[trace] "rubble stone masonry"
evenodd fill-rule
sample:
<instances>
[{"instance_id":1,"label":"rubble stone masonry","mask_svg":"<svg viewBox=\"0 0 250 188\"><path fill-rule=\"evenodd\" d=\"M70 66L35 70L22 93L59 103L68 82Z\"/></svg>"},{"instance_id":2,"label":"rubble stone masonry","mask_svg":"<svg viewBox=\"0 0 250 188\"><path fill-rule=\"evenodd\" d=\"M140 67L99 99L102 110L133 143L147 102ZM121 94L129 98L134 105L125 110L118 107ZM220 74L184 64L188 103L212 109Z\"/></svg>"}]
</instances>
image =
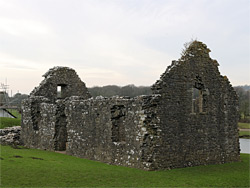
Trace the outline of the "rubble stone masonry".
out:
<instances>
[{"instance_id":1,"label":"rubble stone masonry","mask_svg":"<svg viewBox=\"0 0 250 188\"><path fill-rule=\"evenodd\" d=\"M34 89L28 99L23 102L22 109L22 124L21 139L25 146L32 148L36 148L54 151L66 151L67 154L112 164L150 170L168 169L210 164L217 164L236 161L240 160L240 154L237 124L238 120L238 99L227 77L220 75L217 61L210 58L208 46L198 41L193 41L185 50L178 61L173 61L162 76L152 87L154 95L146 96L139 96L134 98L113 96L112 98L98 97L92 99L87 89L74 70L66 67L56 67L48 71L39 87Z\"/></svg>"}]
</instances>

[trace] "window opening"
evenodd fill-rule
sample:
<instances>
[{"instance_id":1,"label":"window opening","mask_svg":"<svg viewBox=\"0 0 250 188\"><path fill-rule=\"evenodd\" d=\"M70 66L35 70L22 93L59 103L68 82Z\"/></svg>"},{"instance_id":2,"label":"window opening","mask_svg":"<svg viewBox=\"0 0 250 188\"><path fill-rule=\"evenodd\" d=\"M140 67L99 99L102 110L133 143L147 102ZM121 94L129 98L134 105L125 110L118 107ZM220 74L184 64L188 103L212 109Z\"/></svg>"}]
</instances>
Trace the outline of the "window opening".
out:
<instances>
[{"instance_id":1,"label":"window opening","mask_svg":"<svg viewBox=\"0 0 250 188\"><path fill-rule=\"evenodd\" d=\"M66 89L67 85L63 84L59 84L61 85L57 85L57 98L61 99L60 98L62 99L66 97Z\"/></svg>"},{"instance_id":2,"label":"window opening","mask_svg":"<svg viewBox=\"0 0 250 188\"><path fill-rule=\"evenodd\" d=\"M58 85L57 88L57 98L62 98L62 86Z\"/></svg>"},{"instance_id":3,"label":"window opening","mask_svg":"<svg viewBox=\"0 0 250 188\"><path fill-rule=\"evenodd\" d=\"M111 138L113 142L120 142L125 141L125 125L123 121L124 120L125 112L125 106L123 105L114 105L111 109L111 118L112 126L111 130L112 134Z\"/></svg>"},{"instance_id":4,"label":"window opening","mask_svg":"<svg viewBox=\"0 0 250 188\"><path fill-rule=\"evenodd\" d=\"M64 151L66 150L67 136L67 128L66 115L61 112L57 112L57 118L55 123L55 127L54 142L55 150L58 151Z\"/></svg>"},{"instance_id":5,"label":"window opening","mask_svg":"<svg viewBox=\"0 0 250 188\"><path fill-rule=\"evenodd\" d=\"M192 88L192 113L199 113L203 112L203 95L202 90L200 90L196 88Z\"/></svg>"},{"instance_id":6,"label":"window opening","mask_svg":"<svg viewBox=\"0 0 250 188\"><path fill-rule=\"evenodd\" d=\"M41 116L39 104L37 104L33 102L32 103L31 112L31 116L33 124L33 128L36 132L37 131L39 130L39 124L41 120Z\"/></svg>"}]
</instances>

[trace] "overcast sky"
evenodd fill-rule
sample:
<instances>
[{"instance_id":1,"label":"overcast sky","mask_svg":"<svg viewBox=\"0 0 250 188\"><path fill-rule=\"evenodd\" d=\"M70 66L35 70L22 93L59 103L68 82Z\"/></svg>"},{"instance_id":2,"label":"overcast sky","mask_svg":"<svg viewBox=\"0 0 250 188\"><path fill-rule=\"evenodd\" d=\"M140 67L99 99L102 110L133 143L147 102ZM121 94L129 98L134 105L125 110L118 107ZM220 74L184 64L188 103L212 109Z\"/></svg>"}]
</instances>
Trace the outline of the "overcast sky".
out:
<instances>
[{"instance_id":1,"label":"overcast sky","mask_svg":"<svg viewBox=\"0 0 250 188\"><path fill-rule=\"evenodd\" d=\"M244 0L0 0L0 82L5 83L6 78L13 93L19 92L29 94L34 87L39 85L43 78L42 75L50 68L57 66L67 66L75 69L82 80L86 83L87 87L114 84L122 86L130 84L149 86L154 83L171 63L171 61L179 59L184 43L196 38L206 44L211 50L210 56L219 62L221 75L227 75L233 86L250 84L250 0Z\"/></svg>"}]
</instances>

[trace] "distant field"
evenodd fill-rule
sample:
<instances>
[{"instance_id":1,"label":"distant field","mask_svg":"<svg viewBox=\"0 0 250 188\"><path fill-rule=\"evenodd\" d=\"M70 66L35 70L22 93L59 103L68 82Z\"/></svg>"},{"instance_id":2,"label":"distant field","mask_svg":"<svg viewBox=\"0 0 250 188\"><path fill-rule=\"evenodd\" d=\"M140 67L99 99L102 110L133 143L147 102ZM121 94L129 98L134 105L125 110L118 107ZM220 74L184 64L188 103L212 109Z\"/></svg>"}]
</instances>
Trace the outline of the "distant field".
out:
<instances>
[{"instance_id":1,"label":"distant field","mask_svg":"<svg viewBox=\"0 0 250 188\"><path fill-rule=\"evenodd\" d=\"M240 131L239 134L239 136L248 135L250 135L250 131Z\"/></svg>"},{"instance_id":2,"label":"distant field","mask_svg":"<svg viewBox=\"0 0 250 188\"><path fill-rule=\"evenodd\" d=\"M110 165L57 153L32 149L16 149L6 146L1 146L1 187L249 187L249 169L250 155L246 154L241 154L242 162L238 162L220 165L212 165L162 171L146 171L130 168Z\"/></svg>"},{"instance_id":3,"label":"distant field","mask_svg":"<svg viewBox=\"0 0 250 188\"><path fill-rule=\"evenodd\" d=\"M243 123L239 122L238 125L239 128L244 129L250 129L250 123Z\"/></svg>"},{"instance_id":4,"label":"distant field","mask_svg":"<svg viewBox=\"0 0 250 188\"><path fill-rule=\"evenodd\" d=\"M241 130L239 132L239 136L247 136L243 138L250 138L248 136L250 135L250 131L247 130L248 129L250 129L250 123L240 123L239 121L238 126ZM242 129L247 129L245 130L244 130Z\"/></svg>"}]
</instances>

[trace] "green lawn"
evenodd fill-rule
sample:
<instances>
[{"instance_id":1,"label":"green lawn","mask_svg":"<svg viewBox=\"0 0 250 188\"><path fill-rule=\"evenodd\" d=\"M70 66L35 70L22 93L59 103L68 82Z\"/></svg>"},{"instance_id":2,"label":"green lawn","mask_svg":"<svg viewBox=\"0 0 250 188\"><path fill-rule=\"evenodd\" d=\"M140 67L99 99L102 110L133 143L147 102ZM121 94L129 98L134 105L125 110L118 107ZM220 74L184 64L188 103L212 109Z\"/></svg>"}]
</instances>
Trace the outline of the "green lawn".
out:
<instances>
[{"instance_id":1,"label":"green lawn","mask_svg":"<svg viewBox=\"0 0 250 188\"><path fill-rule=\"evenodd\" d=\"M0 117L0 129L2 129L6 127L19 126L21 125L21 119L17 118L18 119L14 118Z\"/></svg>"},{"instance_id":2,"label":"green lawn","mask_svg":"<svg viewBox=\"0 0 250 188\"><path fill-rule=\"evenodd\" d=\"M162 171L146 171L124 167L110 165L57 153L32 149L14 149L8 146L1 146L1 187L249 187L249 169L250 155L246 154L241 154L242 162L219 165L214 165L177 169Z\"/></svg>"},{"instance_id":3,"label":"green lawn","mask_svg":"<svg viewBox=\"0 0 250 188\"><path fill-rule=\"evenodd\" d=\"M238 125L239 128L244 129L250 129L250 123L243 123L239 122Z\"/></svg>"},{"instance_id":4,"label":"green lawn","mask_svg":"<svg viewBox=\"0 0 250 188\"><path fill-rule=\"evenodd\" d=\"M10 112L19 119L21 119L21 114L15 109L8 109L9 113Z\"/></svg>"},{"instance_id":5,"label":"green lawn","mask_svg":"<svg viewBox=\"0 0 250 188\"><path fill-rule=\"evenodd\" d=\"M0 117L0 129L2 129L6 127L19 126L21 125L21 115L18 111L13 109L9 109L9 110L13 115L17 117L18 118L10 118L4 117Z\"/></svg>"},{"instance_id":6,"label":"green lawn","mask_svg":"<svg viewBox=\"0 0 250 188\"><path fill-rule=\"evenodd\" d=\"M239 132L239 136L245 136L246 134L246 136L250 135L250 131L244 130L241 129L250 129L250 123L240 123L239 121L238 125L241 130ZM248 138L250 137L246 137L244 138Z\"/></svg>"},{"instance_id":7,"label":"green lawn","mask_svg":"<svg viewBox=\"0 0 250 188\"><path fill-rule=\"evenodd\" d=\"M250 135L250 131L240 131L239 134L239 136L248 135Z\"/></svg>"}]
</instances>

